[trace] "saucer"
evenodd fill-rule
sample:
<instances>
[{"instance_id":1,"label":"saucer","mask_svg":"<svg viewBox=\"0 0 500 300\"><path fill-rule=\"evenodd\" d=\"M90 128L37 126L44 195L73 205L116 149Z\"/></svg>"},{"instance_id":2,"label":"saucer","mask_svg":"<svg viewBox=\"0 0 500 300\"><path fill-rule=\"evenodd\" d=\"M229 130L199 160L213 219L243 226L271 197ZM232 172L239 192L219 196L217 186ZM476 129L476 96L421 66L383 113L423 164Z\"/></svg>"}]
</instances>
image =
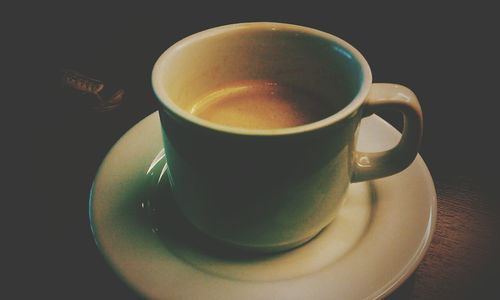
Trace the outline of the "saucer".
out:
<instances>
[{"instance_id":1,"label":"saucer","mask_svg":"<svg viewBox=\"0 0 500 300\"><path fill-rule=\"evenodd\" d=\"M98 170L90 195L90 218L91 228L97 245L110 265L131 288L148 298L161 299L376 299L385 297L400 285L415 270L429 246L435 225L436 215L436 194L431 176L422 158L418 156L409 168L395 175L373 181L350 184L345 202L334 221L314 238L302 246L286 252L259 255L232 250L217 244L191 228L179 213L169 193L169 188L163 175L166 168L158 113L153 113L129 130L112 148ZM399 141L401 134L377 115L361 120L357 150L366 151L380 151L390 148Z\"/></svg>"}]
</instances>

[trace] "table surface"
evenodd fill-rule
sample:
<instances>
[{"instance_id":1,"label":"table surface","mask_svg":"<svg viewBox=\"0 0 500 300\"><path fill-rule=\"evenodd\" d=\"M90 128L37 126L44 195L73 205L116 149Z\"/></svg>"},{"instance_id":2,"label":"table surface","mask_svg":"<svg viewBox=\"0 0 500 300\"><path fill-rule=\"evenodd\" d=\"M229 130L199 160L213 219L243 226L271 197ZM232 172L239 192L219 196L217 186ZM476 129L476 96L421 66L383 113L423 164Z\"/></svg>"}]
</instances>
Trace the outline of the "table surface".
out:
<instances>
[{"instance_id":1,"label":"table surface","mask_svg":"<svg viewBox=\"0 0 500 300\"><path fill-rule=\"evenodd\" d=\"M40 168L47 171L39 179L37 187L46 198L49 250L45 259L50 262L49 270L42 280L44 288L38 292L56 299L140 299L108 266L95 246L89 227L87 211L89 189L97 168L107 151L124 132L157 108L149 82L152 65L160 53L174 42L192 33L221 24L255 20L271 20L305 25L333 33L346 39L361 51L370 63L375 82L398 82L412 88L419 97L424 113L424 138L420 152L433 175L438 197L438 215L436 229L431 245L424 259L412 276L388 299L467 299L481 295L498 296L500 235L498 216L500 209L493 192L493 178L486 172L495 153L488 143L488 135L492 130L493 111L485 84L489 79L484 74L486 51L493 51L482 44L484 35L471 34L480 31L487 35L491 27L487 17L475 23L464 22L460 14L446 14L446 7L386 7L360 10L344 7L342 12L316 7L314 11L304 12L298 7L291 7L286 11L262 11L258 6L232 7L226 11L214 9L212 13L192 12L187 4L174 10L163 11L160 7L137 8L127 7L82 8L78 13L68 8L55 15L48 27L49 37L33 37L42 44L49 38L50 63L55 67L46 74L53 84L52 94L40 106L45 115L40 133L33 134L33 141L38 150ZM64 88L60 84L62 69L72 69L103 81L109 90L125 89L123 104L107 113L93 110L89 97ZM383 115L400 129L401 121L397 114ZM475 14L463 6L460 11Z\"/></svg>"}]
</instances>

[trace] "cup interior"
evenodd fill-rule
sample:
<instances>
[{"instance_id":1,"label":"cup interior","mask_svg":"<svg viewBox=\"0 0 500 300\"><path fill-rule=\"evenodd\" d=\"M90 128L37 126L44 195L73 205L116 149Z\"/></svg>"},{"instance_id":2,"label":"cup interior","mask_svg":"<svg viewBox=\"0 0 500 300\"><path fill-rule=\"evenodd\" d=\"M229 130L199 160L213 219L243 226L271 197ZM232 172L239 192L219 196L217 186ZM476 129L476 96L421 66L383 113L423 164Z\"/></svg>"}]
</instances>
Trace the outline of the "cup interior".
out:
<instances>
[{"instance_id":1,"label":"cup interior","mask_svg":"<svg viewBox=\"0 0 500 300\"><path fill-rule=\"evenodd\" d=\"M174 105L187 113L200 97L236 81L244 81L253 80L270 81L302 90L314 96L309 101L322 101L328 111L328 115L333 115L347 106L359 93L366 79L364 70L366 67L359 60L361 55L345 42L327 33L294 25L270 23L253 24L249 23L216 28L193 35L179 42L166 51L158 61L153 72L153 86L161 103L168 107Z\"/></svg>"}]
</instances>

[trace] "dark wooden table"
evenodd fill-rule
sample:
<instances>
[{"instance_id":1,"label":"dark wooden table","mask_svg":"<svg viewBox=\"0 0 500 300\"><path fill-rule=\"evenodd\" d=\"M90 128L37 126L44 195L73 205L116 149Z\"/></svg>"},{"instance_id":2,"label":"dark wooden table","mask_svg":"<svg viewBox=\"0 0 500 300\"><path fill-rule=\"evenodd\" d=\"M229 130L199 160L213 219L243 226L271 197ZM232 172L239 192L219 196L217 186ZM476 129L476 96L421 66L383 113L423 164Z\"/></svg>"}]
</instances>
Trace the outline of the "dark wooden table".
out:
<instances>
[{"instance_id":1,"label":"dark wooden table","mask_svg":"<svg viewBox=\"0 0 500 300\"><path fill-rule=\"evenodd\" d=\"M34 105L40 112L37 125L32 127L32 141L37 150L35 159L41 171L34 188L47 213L42 218L48 229L37 235L43 254L43 276L37 277L36 294L50 299L139 299L107 265L95 246L90 232L87 211L89 189L97 168L112 144L130 127L156 109L149 76L153 63L160 53L182 37L213 26L244 21L267 20L300 24L324 30L344 38L364 53L371 66L375 82L397 82L412 88L419 97L423 108L425 129L421 153L433 176L438 196L438 215L436 231L428 253L414 274L388 298L393 299L473 299L499 299L500 237L499 220L500 208L494 188L495 176L491 176L497 155L491 142L493 135L494 108L491 102L498 101L498 92L492 93L498 79L485 75L488 68L492 68L495 51L489 40L495 33L490 9L455 6L451 12L447 6L414 4L374 5L319 7L289 6L285 9L264 7L259 4L230 4L226 8L192 10L194 4L183 3L177 6L117 7L88 6L59 8L40 20L44 33L33 37L37 44L47 51L50 68L43 72L51 83L51 94ZM113 111L99 112L92 109L89 98L60 87L61 71L65 68L74 69L103 81L111 88L122 88L126 91L123 104ZM399 116L390 113L384 116L397 126L401 126ZM19 290L20 295L35 290Z\"/></svg>"}]
</instances>

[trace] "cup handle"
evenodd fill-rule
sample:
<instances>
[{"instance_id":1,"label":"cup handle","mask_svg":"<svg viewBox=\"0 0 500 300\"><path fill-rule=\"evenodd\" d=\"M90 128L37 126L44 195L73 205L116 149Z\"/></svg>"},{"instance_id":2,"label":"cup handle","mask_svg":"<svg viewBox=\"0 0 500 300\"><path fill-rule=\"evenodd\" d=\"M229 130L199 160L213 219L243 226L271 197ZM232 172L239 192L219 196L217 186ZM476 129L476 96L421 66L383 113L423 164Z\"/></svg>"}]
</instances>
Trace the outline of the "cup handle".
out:
<instances>
[{"instance_id":1,"label":"cup handle","mask_svg":"<svg viewBox=\"0 0 500 300\"><path fill-rule=\"evenodd\" d=\"M364 104L364 117L368 116L378 111L386 109L394 109L398 110L403 114L404 120L404 126L402 136L398 144L393 148L386 151L369 153L355 151L354 156L354 164L353 173L351 181L356 182L370 180L391 175L400 172L409 166L415 158L422 138L423 118L421 108L416 95L408 88L398 84L380 83L374 83L371 88Z\"/></svg>"}]
</instances>

